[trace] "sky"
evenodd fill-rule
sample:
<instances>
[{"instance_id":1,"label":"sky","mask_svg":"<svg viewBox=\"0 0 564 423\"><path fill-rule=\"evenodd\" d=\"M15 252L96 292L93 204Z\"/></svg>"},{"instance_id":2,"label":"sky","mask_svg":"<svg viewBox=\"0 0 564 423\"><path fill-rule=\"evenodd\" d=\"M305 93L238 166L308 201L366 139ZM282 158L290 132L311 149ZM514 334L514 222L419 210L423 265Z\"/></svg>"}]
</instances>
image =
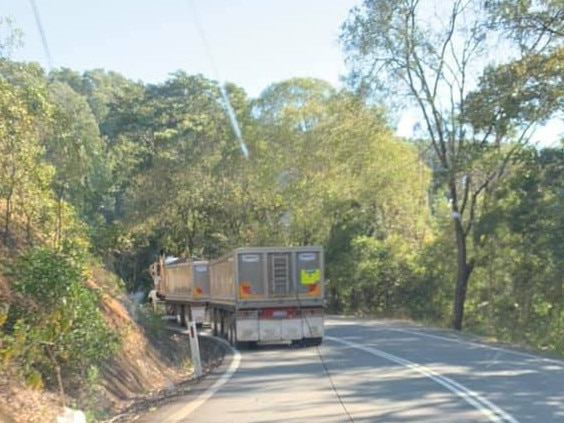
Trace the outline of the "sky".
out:
<instances>
[{"instance_id":1,"label":"sky","mask_svg":"<svg viewBox=\"0 0 564 423\"><path fill-rule=\"evenodd\" d=\"M164 82L174 71L181 70L223 82L229 81L243 87L249 96L256 97L270 84L294 77L314 77L326 80L336 87L342 86L340 81L347 73L342 50L338 42L339 31L351 8L361 4L361 0L68 0L35 0L50 53L51 65L56 68L67 67L80 72L97 68L118 72L131 79L151 83ZM32 0L1 0L0 17L12 17L15 26L24 32L23 45L11 57L16 60L37 61L49 70L49 63L33 13ZM536 132L533 141L542 140L542 145L557 145L564 130L564 124L559 120L552 120L547 126ZM400 116L396 134L410 137L418 115L413 109L408 109Z\"/></svg>"},{"instance_id":2,"label":"sky","mask_svg":"<svg viewBox=\"0 0 564 423\"><path fill-rule=\"evenodd\" d=\"M339 86L340 77L346 73L343 54L338 44L339 27L345 20L349 10L362 0L94 0L35 0L46 38L53 68L66 67L79 71L97 68L116 71L131 79L154 83L165 81L171 72L183 70L190 74L201 73L208 78L232 82L243 87L251 97L255 97L270 84L292 77L317 77ZM48 70L49 64L34 16L31 0L2 0L0 16L13 18L15 26L24 32L24 46L12 54L15 60L38 61Z\"/></svg>"}]
</instances>

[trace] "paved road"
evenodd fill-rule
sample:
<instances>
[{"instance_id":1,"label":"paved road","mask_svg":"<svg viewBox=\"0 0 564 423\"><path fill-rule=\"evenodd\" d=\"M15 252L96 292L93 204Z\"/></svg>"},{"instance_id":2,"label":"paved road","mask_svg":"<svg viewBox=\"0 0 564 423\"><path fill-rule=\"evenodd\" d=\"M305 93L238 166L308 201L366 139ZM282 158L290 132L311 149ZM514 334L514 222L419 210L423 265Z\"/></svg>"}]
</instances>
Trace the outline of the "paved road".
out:
<instances>
[{"instance_id":1,"label":"paved road","mask_svg":"<svg viewBox=\"0 0 564 423\"><path fill-rule=\"evenodd\" d=\"M334 318L326 321L326 338L320 348L263 347L256 350L242 351L225 375L215 374L200 383L191 394L148 415L138 422L195 423L222 422L229 423L304 422L461 423L549 423L564 422L564 362L481 344L448 331L432 330L397 322L367 321Z\"/></svg>"}]
</instances>

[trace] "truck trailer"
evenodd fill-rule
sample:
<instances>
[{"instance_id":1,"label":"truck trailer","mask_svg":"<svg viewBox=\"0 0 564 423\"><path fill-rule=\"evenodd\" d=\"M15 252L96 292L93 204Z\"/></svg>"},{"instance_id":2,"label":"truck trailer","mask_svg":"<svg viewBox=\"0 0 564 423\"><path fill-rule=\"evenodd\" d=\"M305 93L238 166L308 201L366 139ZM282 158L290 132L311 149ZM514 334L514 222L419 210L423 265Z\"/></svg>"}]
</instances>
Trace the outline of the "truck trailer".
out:
<instances>
[{"instance_id":1,"label":"truck trailer","mask_svg":"<svg viewBox=\"0 0 564 423\"><path fill-rule=\"evenodd\" d=\"M307 345L320 345L324 335L324 259L322 247L309 246L297 247L270 247L238 248L226 255L210 262L210 285L209 316L214 335L226 338L230 343L252 345L260 343L291 343Z\"/></svg>"},{"instance_id":2,"label":"truck trailer","mask_svg":"<svg viewBox=\"0 0 564 423\"><path fill-rule=\"evenodd\" d=\"M194 321L199 327L207 321L207 309L210 297L209 262L205 260L179 259L168 259L161 257L158 262L154 263L151 270L155 286L156 297L163 301L169 311L176 316L182 326L186 326L186 319Z\"/></svg>"}]
</instances>

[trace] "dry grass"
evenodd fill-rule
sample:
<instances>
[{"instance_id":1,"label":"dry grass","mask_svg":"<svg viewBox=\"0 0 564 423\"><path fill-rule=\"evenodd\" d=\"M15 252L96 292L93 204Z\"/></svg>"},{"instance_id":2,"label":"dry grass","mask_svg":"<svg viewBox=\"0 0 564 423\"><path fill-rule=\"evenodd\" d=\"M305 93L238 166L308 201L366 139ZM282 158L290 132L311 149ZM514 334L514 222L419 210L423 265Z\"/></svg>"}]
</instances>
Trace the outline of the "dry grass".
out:
<instances>
[{"instance_id":1,"label":"dry grass","mask_svg":"<svg viewBox=\"0 0 564 423\"><path fill-rule=\"evenodd\" d=\"M25 385L14 369L8 367L3 367L0 371L0 422L4 421L12 423L35 423L56 422L56 416L62 413L61 399L56 394L49 392L31 389Z\"/></svg>"}]
</instances>

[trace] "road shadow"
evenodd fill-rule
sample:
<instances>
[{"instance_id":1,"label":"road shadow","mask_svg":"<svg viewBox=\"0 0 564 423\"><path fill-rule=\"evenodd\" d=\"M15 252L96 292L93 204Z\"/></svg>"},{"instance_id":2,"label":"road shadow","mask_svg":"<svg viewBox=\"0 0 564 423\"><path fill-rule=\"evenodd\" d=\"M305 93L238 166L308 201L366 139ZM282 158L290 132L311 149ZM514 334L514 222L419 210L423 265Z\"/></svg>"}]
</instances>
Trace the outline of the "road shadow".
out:
<instances>
[{"instance_id":1,"label":"road shadow","mask_svg":"<svg viewBox=\"0 0 564 423\"><path fill-rule=\"evenodd\" d=\"M490 345L473 337L461 336L443 331L423 328L401 322L377 324L373 321L357 324L341 320L335 325L327 325L327 333L410 361L426 367L452 380L477 393L496 405L522 423L548 423L564 421L564 362L543 356L538 356L519 350L514 351L509 349ZM350 357L369 354L338 343L338 348L326 349L324 356L332 366L331 371L351 371L363 369L363 361ZM353 389L352 397L362 397L364 393L370 391L374 396L383 394L372 381L360 381ZM394 381L387 380L389 390L395 392L393 385ZM386 366L402 367L398 364L389 362ZM376 367L380 361L385 359L374 357ZM377 378L379 372L373 373Z\"/></svg>"}]
</instances>

